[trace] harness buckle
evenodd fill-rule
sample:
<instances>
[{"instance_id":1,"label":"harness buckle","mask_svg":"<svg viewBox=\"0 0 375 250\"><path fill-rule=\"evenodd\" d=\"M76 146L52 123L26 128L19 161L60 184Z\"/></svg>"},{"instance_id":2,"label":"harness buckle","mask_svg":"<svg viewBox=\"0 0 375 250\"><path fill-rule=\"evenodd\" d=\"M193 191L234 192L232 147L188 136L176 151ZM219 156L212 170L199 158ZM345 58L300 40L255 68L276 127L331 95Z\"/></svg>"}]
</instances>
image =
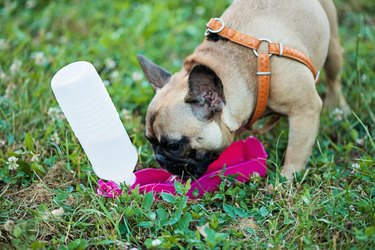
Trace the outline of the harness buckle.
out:
<instances>
[{"instance_id":1,"label":"harness buckle","mask_svg":"<svg viewBox=\"0 0 375 250\"><path fill-rule=\"evenodd\" d=\"M272 72L268 71L269 72L263 72L257 71L256 74L258 76L265 76L272 75Z\"/></svg>"},{"instance_id":2,"label":"harness buckle","mask_svg":"<svg viewBox=\"0 0 375 250\"><path fill-rule=\"evenodd\" d=\"M279 57L283 57L284 48L283 44L279 42L280 53Z\"/></svg>"},{"instance_id":3,"label":"harness buckle","mask_svg":"<svg viewBox=\"0 0 375 250\"><path fill-rule=\"evenodd\" d=\"M270 39L262 38L260 38L259 41L262 42L266 42L270 45L272 43ZM257 49L253 49L253 51L256 57L260 56L259 55ZM274 54L271 53L269 53L269 57L270 57Z\"/></svg>"},{"instance_id":4,"label":"harness buckle","mask_svg":"<svg viewBox=\"0 0 375 250\"><path fill-rule=\"evenodd\" d=\"M212 18L215 20L221 23L221 27L220 28L216 30L212 30L211 28L207 27L206 26L205 36L207 36L211 33L212 34L220 33L225 27L225 25L224 21L220 18Z\"/></svg>"}]
</instances>

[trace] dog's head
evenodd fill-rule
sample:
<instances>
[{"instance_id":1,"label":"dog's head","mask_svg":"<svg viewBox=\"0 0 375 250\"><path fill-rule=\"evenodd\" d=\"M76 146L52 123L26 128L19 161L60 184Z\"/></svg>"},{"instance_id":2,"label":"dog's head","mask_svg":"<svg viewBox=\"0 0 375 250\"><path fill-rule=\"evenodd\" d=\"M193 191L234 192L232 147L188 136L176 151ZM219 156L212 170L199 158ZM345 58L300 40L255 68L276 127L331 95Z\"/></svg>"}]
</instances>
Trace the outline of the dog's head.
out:
<instances>
[{"instance_id":1,"label":"dog's head","mask_svg":"<svg viewBox=\"0 0 375 250\"><path fill-rule=\"evenodd\" d=\"M143 56L139 55L138 59L146 77L157 92L149 105L146 117L146 136L152 144L156 161L164 168L173 174L185 177L192 176L197 178L204 174L209 164L217 158L221 152L231 141L221 123L221 112L226 102L224 94L222 82L218 76L213 70L206 66L197 64L189 69L184 68L179 72L172 75Z\"/></svg>"}]
</instances>

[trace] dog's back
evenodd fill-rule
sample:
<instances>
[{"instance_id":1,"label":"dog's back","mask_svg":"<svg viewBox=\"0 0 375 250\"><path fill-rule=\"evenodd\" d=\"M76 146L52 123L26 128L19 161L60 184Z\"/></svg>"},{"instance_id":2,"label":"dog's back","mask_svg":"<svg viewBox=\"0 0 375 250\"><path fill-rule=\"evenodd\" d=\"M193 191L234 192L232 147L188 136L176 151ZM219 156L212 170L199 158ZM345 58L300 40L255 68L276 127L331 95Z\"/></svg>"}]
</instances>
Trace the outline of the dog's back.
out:
<instances>
[{"instance_id":1,"label":"dog's back","mask_svg":"<svg viewBox=\"0 0 375 250\"><path fill-rule=\"evenodd\" d=\"M231 6L226 10L222 16L227 25L257 38L266 38L274 42L280 42L291 46L310 56L317 68L322 67L326 58L329 44L329 39L330 33L327 15L321 4L328 6L332 3L330 0L322 0L322 4L317 0L302 1L300 0L276 1L272 0L235 0Z\"/></svg>"}]
</instances>

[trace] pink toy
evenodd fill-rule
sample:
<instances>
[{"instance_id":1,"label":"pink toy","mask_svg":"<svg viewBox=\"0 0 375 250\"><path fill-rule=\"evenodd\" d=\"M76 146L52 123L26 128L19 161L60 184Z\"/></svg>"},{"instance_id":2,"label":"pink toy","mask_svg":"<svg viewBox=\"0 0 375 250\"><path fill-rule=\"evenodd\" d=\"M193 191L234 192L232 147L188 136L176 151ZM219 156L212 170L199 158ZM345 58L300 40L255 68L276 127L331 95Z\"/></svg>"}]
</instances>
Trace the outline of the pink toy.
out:
<instances>
[{"instance_id":1,"label":"pink toy","mask_svg":"<svg viewBox=\"0 0 375 250\"><path fill-rule=\"evenodd\" d=\"M192 181L190 189L186 195L190 198L195 198L200 197L206 192L213 192L217 190L221 182L220 175L237 175L236 180L240 182L245 182L249 181L249 176L256 172L262 177L266 175L266 160L268 156L259 140L254 137L249 137L248 139L234 142L220 155L220 157L209 166L207 172L197 180ZM148 168L135 172L136 182L129 188L133 189L139 186L139 193L145 193L149 192L160 193L165 192L167 193L176 194L174 186L174 180L185 182L163 169ZM97 191L98 195L108 198L112 198L121 195L121 190L113 181L105 182L99 179ZM196 190L196 197L192 193ZM223 167L226 166L224 174Z\"/></svg>"},{"instance_id":2,"label":"pink toy","mask_svg":"<svg viewBox=\"0 0 375 250\"><path fill-rule=\"evenodd\" d=\"M209 166L207 172L201 177L191 183L191 187L187 194L189 198L201 197L206 192L213 192L217 190L221 182L220 175L237 175L236 180L240 182L245 182L249 181L249 176L256 172L261 176L266 176L266 160L268 156L259 140L254 137L249 137L248 139L234 142L220 155L220 157ZM174 194L176 193L174 186L174 179L183 182L179 178L162 169L148 168L135 172L136 180L134 184L129 188L134 189L138 184L140 193L145 193L150 192L159 193L164 192ZM193 196L194 189L196 190L197 197ZM223 174L223 167L226 166L225 172Z\"/></svg>"},{"instance_id":3,"label":"pink toy","mask_svg":"<svg viewBox=\"0 0 375 250\"><path fill-rule=\"evenodd\" d=\"M121 190L117 185L115 182L111 181L106 182L100 179L98 182L97 193L100 196L102 196L106 198L114 198L117 196L121 195Z\"/></svg>"}]
</instances>

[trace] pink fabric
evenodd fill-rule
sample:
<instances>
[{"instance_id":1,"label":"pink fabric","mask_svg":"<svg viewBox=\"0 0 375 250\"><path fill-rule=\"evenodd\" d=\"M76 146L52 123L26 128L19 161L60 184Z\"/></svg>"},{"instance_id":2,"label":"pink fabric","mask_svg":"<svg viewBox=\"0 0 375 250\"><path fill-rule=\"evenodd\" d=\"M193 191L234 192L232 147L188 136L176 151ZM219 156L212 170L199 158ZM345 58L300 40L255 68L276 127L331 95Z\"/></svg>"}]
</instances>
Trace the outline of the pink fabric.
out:
<instances>
[{"instance_id":1,"label":"pink fabric","mask_svg":"<svg viewBox=\"0 0 375 250\"><path fill-rule=\"evenodd\" d=\"M236 175L236 180L243 183L248 182L252 174L256 173L263 177L266 175L266 161L268 156L261 142L253 136L247 139L234 142L221 154L217 160L210 164L205 174L198 179L191 182L191 187L187 194L188 198L196 198L200 197L206 192L213 192L217 191L221 182L221 176ZM176 180L184 184L184 181L162 169L147 168L136 172L135 171L136 181L129 189L133 189L139 186L139 193L153 192L155 194L163 192L175 194L174 181ZM112 181L105 182L99 179L98 183L97 194L107 198L112 198L121 195L121 189Z\"/></svg>"},{"instance_id":2,"label":"pink fabric","mask_svg":"<svg viewBox=\"0 0 375 250\"><path fill-rule=\"evenodd\" d=\"M233 175L237 175L236 180L244 183L249 181L251 175L256 173L263 177L266 175L266 160L268 156L259 140L254 137L249 137L248 139L234 142L220 155L220 157L209 166L207 171L203 176L196 180L192 181L190 189L187 194L190 198L195 198L200 197L206 192L216 192L221 182L221 176ZM133 189L137 186L139 186L139 191L142 193L152 192L157 193L165 192L175 194L174 181L177 180L184 183L184 181L162 169L156 169L148 168L135 172L136 178L136 182L129 188ZM193 192L198 195L194 197Z\"/></svg>"},{"instance_id":3,"label":"pink fabric","mask_svg":"<svg viewBox=\"0 0 375 250\"><path fill-rule=\"evenodd\" d=\"M116 196L120 196L122 192L115 182L111 181L106 182L99 178L97 190L97 194L106 198L115 198Z\"/></svg>"}]
</instances>

